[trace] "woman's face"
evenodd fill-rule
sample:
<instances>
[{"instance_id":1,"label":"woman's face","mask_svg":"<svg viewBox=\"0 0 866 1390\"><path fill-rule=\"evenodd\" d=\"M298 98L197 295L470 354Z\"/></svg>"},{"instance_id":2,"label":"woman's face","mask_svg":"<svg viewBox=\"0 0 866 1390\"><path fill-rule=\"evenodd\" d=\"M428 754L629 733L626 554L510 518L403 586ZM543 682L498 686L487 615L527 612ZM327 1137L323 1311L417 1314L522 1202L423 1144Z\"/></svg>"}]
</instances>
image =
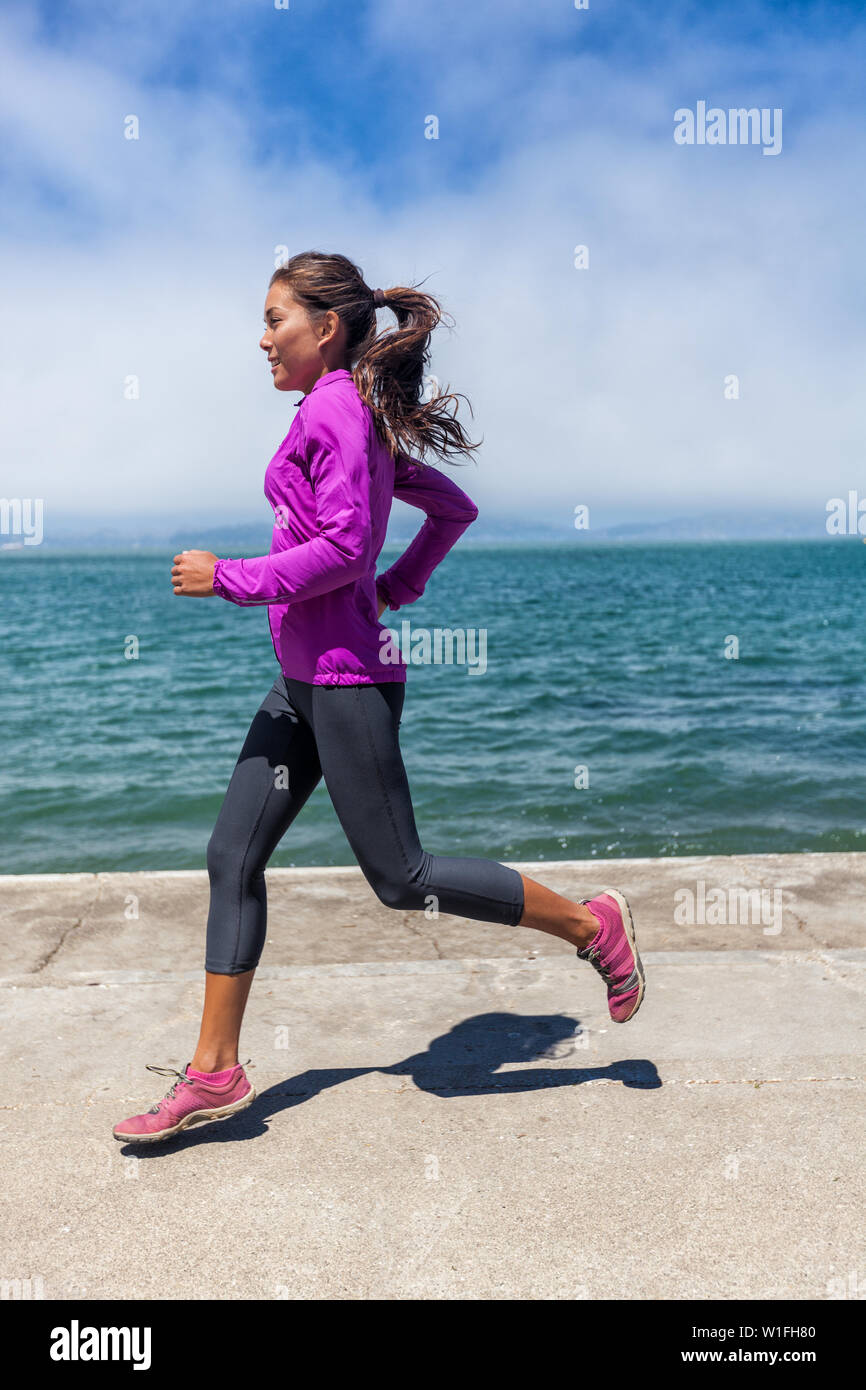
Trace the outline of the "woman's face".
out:
<instances>
[{"instance_id":1,"label":"woman's face","mask_svg":"<svg viewBox=\"0 0 866 1390\"><path fill-rule=\"evenodd\" d=\"M317 332L311 325L304 309L293 297L286 283L277 282L269 289L264 308L265 331L260 341L260 347L266 352L271 369L275 388L282 391L308 391L319 376L334 368L329 359L333 356L336 362L338 339L343 330L337 315L329 310Z\"/></svg>"}]
</instances>

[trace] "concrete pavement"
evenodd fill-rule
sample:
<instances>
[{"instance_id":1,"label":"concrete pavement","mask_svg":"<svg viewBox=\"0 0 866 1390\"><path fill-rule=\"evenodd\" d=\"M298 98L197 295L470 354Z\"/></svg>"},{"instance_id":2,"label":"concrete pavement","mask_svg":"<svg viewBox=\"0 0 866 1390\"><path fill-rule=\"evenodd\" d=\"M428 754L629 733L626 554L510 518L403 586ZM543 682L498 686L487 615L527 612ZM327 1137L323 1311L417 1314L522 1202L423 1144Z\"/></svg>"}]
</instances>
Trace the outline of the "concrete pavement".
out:
<instances>
[{"instance_id":1,"label":"concrete pavement","mask_svg":"<svg viewBox=\"0 0 866 1390\"><path fill-rule=\"evenodd\" d=\"M376 901L357 869L269 871L271 934L251 997L241 1048L259 1097L244 1114L142 1151L111 1138L112 1124L158 1099L169 1083L143 1069L146 1062L181 1068L193 1051L203 990L201 963L205 876L170 874L1 879L4 1008L3 1207L0 1278L40 1281L46 1297L115 1298L846 1298L866 1296L866 1255L862 1239L866 953L863 947L865 855L514 865L571 897L613 882L631 898L648 975L646 1003L629 1025L610 1022L599 977L557 940L522 929L390 911ZM673 895L702 882L706 892L739 884L785 890L781 931L760 922L674 923Z\"/></svg>"}]
</instances>

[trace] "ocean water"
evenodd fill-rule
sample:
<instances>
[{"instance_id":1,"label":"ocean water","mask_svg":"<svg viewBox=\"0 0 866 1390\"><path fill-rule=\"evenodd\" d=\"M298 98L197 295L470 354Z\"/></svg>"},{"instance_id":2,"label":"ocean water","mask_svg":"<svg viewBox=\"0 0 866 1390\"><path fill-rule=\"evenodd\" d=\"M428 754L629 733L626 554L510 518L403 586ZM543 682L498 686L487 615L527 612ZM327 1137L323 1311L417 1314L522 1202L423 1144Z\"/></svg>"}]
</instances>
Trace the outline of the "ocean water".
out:
<instances>
[{"instance_id":1,"label":"ocean water","mask_svg":"<svg viewBox=\"0 0 866 1390\"><path fill-rule=\"evenodd\" d=\"M421 601L388 617L395 631L446 628L486 633L486 669L474 675L466 664L412 664L400 736L422 842L429 852L513 860L866 849L866 547L857 538L825 541L663 544L458 545L434 574ZM171 553L44 553L34 549L0 554L0 873L203 868L207 841L250 720L277 673L264 609L174 597L170 583ZM344 865L356 862L321 783L270 861L275 865ZM388 546L378 564L384 569L403 547ZM138 659L125 657L129 636L138 638Z\"/></svg>"}]
</instances>

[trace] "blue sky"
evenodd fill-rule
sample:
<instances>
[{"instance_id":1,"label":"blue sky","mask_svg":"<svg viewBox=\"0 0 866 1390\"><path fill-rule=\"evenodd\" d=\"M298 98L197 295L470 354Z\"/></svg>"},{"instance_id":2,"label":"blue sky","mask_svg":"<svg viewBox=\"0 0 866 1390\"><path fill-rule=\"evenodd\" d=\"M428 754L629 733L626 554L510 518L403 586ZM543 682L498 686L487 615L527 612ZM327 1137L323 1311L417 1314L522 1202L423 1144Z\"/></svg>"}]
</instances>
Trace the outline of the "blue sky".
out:
<instances>
[{"instance_id":1,"label":"blue sky","mask_svg":"<svg viewBox=\"0 0 866 1390\"><path fill-rule=\"evenodd\" d=\"M585 501L597 525L718 509L822 515L827 498L865 484L861 413L864 334L864 72L866 17L860 4L752 4L556 3L291 0L287 11L265 1L35 4L10 3L0 17L7 78L0 99L0 227L7 328L0 355L7 437L2 494L44 497L46 517L265 518L261 474L294 415L291 398L274 392L257 339L275 248L340 250L360 263L371 286L425 280L457 322L434 338L433 371L474 404L473 437L485 437L477 462L452 471L484 512L557 518ZM769 158L756 146L680 147L673 141L674 111L695 105L782 108L782 152ZM574 269L573 247L590 246L590 269ZM123 118L139 117L140 140L123 139ZM140 400L122 398L127 375L140 378ZM724 399L724 378L738 375L740 399ZM425 117L438 116L439 139L424 139Z\"/></svg>"}]
</instances>

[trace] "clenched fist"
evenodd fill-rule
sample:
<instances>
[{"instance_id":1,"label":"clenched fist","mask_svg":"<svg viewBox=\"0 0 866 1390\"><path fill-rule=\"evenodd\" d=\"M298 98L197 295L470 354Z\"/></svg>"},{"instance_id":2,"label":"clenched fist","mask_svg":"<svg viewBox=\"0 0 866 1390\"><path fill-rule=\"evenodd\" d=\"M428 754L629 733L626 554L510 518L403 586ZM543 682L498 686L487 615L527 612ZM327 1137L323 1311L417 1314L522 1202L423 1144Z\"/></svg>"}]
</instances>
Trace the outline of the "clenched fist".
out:
<instances>
[{"instance_id":1,"label":"clenched fist","mask_svg":"<svg viewBox=\"0 0 866 1390\"><path fill-rule=\"evenodd\" d=\"M176 595L199 597L213 596L213 582L214 570L218 557L210 552L198 550L187 550L175 556L171 572L173 590Z\"/></svg>"}]
</instances>

